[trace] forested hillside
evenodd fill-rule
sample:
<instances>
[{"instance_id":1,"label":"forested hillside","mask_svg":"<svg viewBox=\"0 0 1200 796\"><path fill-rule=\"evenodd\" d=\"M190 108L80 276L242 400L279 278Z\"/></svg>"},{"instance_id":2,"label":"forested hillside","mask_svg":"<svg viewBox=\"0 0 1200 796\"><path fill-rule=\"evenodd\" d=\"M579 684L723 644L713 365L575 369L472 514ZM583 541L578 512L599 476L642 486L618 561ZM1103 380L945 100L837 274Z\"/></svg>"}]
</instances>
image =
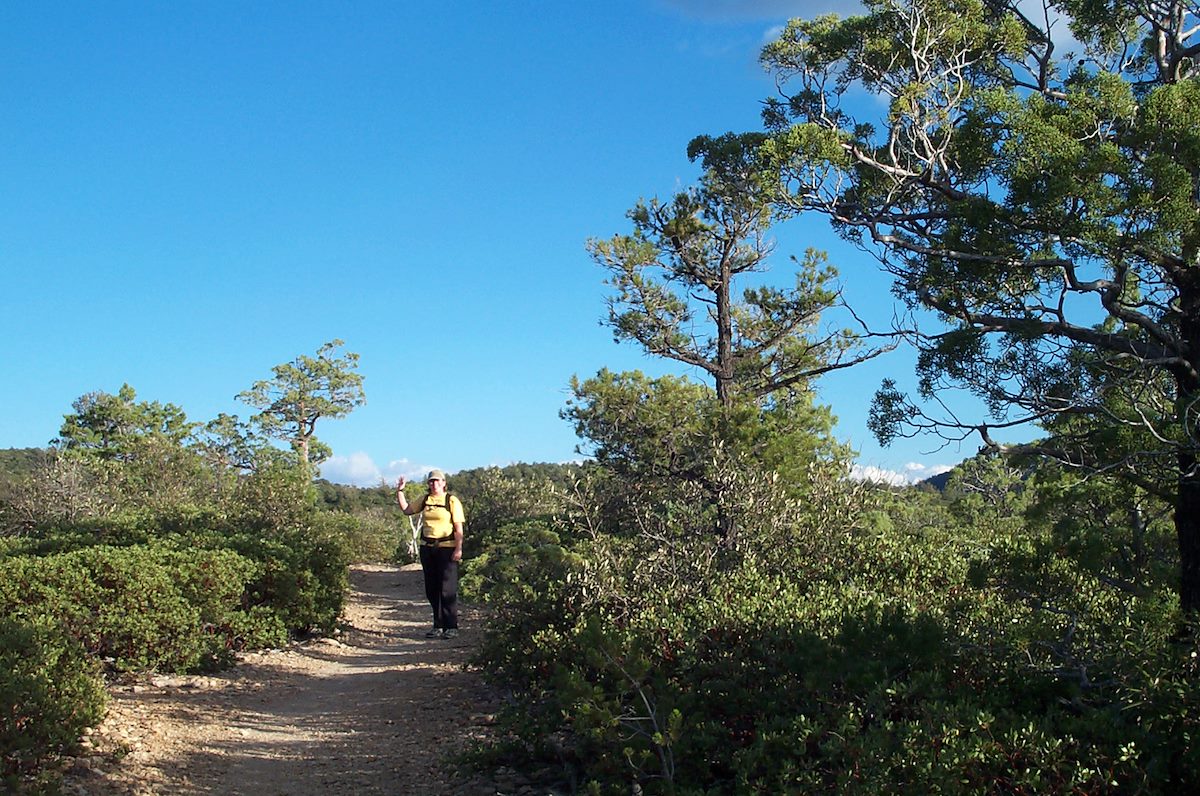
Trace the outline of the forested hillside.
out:
<instances>
[{"instance_id":1,"label":"forested hillside","mask_svg":"<svg viewBox=\"0 0 1200 796\"><path fill-rule=\"evenodd\" d=\"M32 475L48 454L47 450L34 448L22 449L0 449L0 501L11 502L16 493L18 485L25 479Z\"/></svg>"}]
</instances>

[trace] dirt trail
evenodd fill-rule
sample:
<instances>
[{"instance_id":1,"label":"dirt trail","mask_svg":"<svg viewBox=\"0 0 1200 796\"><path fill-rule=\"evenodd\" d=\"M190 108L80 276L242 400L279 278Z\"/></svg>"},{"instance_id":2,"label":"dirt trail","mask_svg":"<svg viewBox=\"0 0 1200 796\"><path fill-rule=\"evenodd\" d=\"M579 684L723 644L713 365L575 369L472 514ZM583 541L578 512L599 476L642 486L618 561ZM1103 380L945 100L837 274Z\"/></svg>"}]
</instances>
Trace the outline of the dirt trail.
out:
<instances>
[{"instance_id":1,"label":"dirt trail","mask_svg":"<svg viewBox=\"0 0 1200 796\"><path fill-rule=\"evenodd\" d=\"M65 792L93 796L160 794L241 794L259 796L315 796L327 794L509 794L533 792L509 772L500 771L497 782L462 776L445 758L490 731L495 702L476 672L463 668L481 633L477 617L469 607L462 612L463 633L455 640L425 639L431 618L423 593L419 565L397 567L373 565L353 567L344 632L335 639L315 640L283 650L247 655L234 669L212 676L159 676L115 688L108 717L88 740L89 755L77 759L67 777Z\"/></svg>"}]
</instances>

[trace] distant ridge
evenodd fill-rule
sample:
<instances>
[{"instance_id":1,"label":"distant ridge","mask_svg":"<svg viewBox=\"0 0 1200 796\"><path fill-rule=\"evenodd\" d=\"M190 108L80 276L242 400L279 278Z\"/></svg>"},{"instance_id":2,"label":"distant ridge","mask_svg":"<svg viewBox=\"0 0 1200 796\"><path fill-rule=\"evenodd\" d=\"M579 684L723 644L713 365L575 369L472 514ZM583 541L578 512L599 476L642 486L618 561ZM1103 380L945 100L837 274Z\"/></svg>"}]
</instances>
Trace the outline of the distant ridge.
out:
<instances>
[{"instance_id":1,"label":"distant ridge","mask_svg":"<svg viewBox=\"0 0 1200 796\"><path fill-rule=\"evenodd\" d=\"M16 485L25 478L33 473L49 452L46 448L9 448L0 450L0 502L6 502L12 499Z\"/></svg>"},{"instance_id":2,"label":"distant ridge","mask_svg":"<svg viewBox=\"0 0 1200 796\"><path fill-rule=\"evenodd\" d=\"M944 492L950 477L954 471L953 469L947 471L930 477L918 482L917 486L926 485L932 486L940 492Z\"/></svg>"},{"instance_id":3,"label":"distant ridge","mask_svg":"<svg viewBox=\"0 0 1200 796\"><path fill-rule=\"evenodd\" d=\"M0 478L18 477L31 474L50 452L48 448L9 448L0 450Z\"/></svg>"}]
</instances>

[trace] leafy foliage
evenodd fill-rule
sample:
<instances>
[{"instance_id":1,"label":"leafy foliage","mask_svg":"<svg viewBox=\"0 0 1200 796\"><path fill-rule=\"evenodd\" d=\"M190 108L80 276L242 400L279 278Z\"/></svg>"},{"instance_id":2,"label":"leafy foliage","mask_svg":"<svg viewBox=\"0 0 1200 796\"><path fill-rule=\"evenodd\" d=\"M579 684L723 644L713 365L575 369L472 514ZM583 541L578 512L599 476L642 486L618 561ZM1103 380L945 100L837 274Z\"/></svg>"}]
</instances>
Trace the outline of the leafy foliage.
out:
<instances>
[{"instance_id":1,"label":"leafy foliage","mask_svg":"<svg viewBox=\"0 0 1200 796\"><path fill-rule=\"evenodd\" d=\"M834 419L826 408L814 406L810 391L782 392L766 402L736 400L727 406L716 400L712 390L683 378L668 376L651 379L637 371L615 374L603 369L595 377L583 382L572 379L573 397L562 414L575 422L578 435L591 443L591 451L597 462L625 481L629 490L654 492L665 503L697 503L707 514L707 522L693 527L696 532L715 533L731 545L738 544L738 517L753 508L741 486L747 473L782 480L794 496L802 496L809 482L808 473L814 466L840 470L847 450L833 441L829 433Z\"/></svg>"},{"instance_id":2,"label":"leafy foliage","mask_svg":"<svg viewBox=\"0 0 1200 796\"><path fill-rule=\"evenodd\" d=\"M739 544L739 515L747 509L735 487L740 470L784 477L801 492L806 468L846 456L828 435L833 418L825 408L816 406L811 383L816 376L870 359L892 346L867 348L872 333L830 328L822 316L843 303L824 255L812 250L797 265L794 286L786 289L748 282L748 277L764 270L774 245L767 236L773 219L771 186L761 178L758 150L765 145L765 136L726 136L693 140L688 157L703 159L705 170L698 184L666 201L641 201L629 212L633 233L588 242L593 259L610 273L607 322L618 341L634 341L648 353L694 368L712 381L712 387L671 376L650 380L640 372L614 374L605 369L586 381L571 379L573 397L564 412L599 463L628 480L630 489L653 489L669 500L697 500L712 516L711 527L728 547Z\"/></svg>"},{"instance_id":3,"label":"leafy foliage","mask_svg":"<svg viewBox=\"0 0 1200 796\"><path fill-rule=\"evenodd\" d=\"M26 448L24 449L0 449L0 513L11 502L15 495L18 485L29 477L35 471L46 454L45 450L37 448Z\"/></svg>"},{"instance_id":4,"label":"leafy foliage","mask_svg":"<svg viewBox=\"0 0 1200 796\"><path fill-rule=\"evenodd\" d=\"M162 404L158 402L135 402L137 392L125 383L115 395L99 391L82 395L72 405L74 412L65 416L57 442L63 450L86 452L101 459L127 461L139 458L143 447L165 442L168 447L180 447L193 428L182 409L174 404Z\"/></svg>"},{"instance_id":5,"label":"leafy foliage","mask_svg":"<svg viewBox=\"0 0 1200 796\"><path fill-rule=\"evenodd\" d=\"M264 444L235 418L221 417L200 433L176 405L139 402L127 384L116 396L93 392L78 399L64 422L56 448L34 459L17 478L5 479L4 534L0 548L0 633L23 658L3 658L0 703L10 706L0 725L5 783L34 788L53 785L47 765L101 715L93 664L112 672L132 670L193 671L225 666L238 649L279 645L291 634L333 630L340 615L347 586L347 565L352 555L384 556L395 536L381 516L372 525L355 516L319 511L308 467Z\"/></svg>"},{"instance_id":6,"label":"leafy foliage","mask_svg":"<svg viewBox=\"0 0 1200 796\"><path fill-rule=\"evenodd\" d=\"M872 252L894 278L897 297L936 316L937 328L911 331L918 350L919 402L884 382L871 423L881 440L930 431L957 441L977 433L989 448L1005 448L996 431L1027 423L1042 425L1051 437L1021 448L1089 473L1118 477L1173 504L1180 566L1179 596L1187 614L1200 612L1200 441L1195 430L1200 381L1200 142L1198 138L1200 13L1192 1L1151 4L1072 2L1035 5L987 0L870 0L862 16L793 21L761 53L780 90L763 112L768 133L750 132L742 140L759 142L763 178L772 181L775 207L784 213L816 211L829 217L840 234ZM945 394L966 389L988 407L986 420L958 417L946 409ZM1065 23L1076 38L1068 52L1057 33ZM850 101L862 90L884 101L877 104Z\"/></svg>"},{"instance_id":7,"label":"leafy foliage","mask_svg":"<svg viewBox=\"0 0 1200 796\"><path fill-rule=\"evenodd\" d=\"M244 636L250 625L243 603L247 585L256 577L255 563L229 550L200 551L141 545L126 547L97 546L46 556L10 556L0 561L0 604L7 615L56 624L94 659L105 661L115 670L193 671L227 662L230 650L279 642L284 634L278 618L264 634Z\"/></svg>"},{"instance_id":8,"label":"leafy foliage","mask_svg":"<svg viewBox=\"0 0 1200 796\"><path fill-rule=\"evenodd\" d=\"M756 151L762 141L756 136L731 136L696 140L688 150L692 158L703 156L706 171L697 187L677 194L669 201L641 201L628 213L634 232L588 243L593 258L611 274L608 323L616 339L635 341L649 353L696 367L712 379L719 402L728 408L736 398L761 399L784 390L802 390L814 375L874 357L880 350L854 354L865 338L849 330L821 330L821 316L842 302L833 281L836 275L823 254L810 250L796 272L794 287L745 286L747 276L764 270L774 245L767 236L772 218L770 195L758 181Z\"/></svg>"},{"instance_id":9,"label":"leafy foliage","mask_svg":"<svg viewBox=\"0 0 1200 796\"><path fill-rule=\"evenodd\" d=\"M578 468L566 466L512 466L504 468L492 467L457 473L453 477L454 491L469 509L469 531L464 540L464 554L468 559L475 555L508 523L548 518L561 510L561 494L566 484L573 483L573 474Z\"/></svg>"},{"instance_id":10,"label":"leafy foliage","mask_svg":"<svg viewBox=\"0 0 1200 796\"><path fill-rule=\"evenodd\" d=\"M341 340L333 340L320 346L314 358L303 354L291 362L274 366L272 378L259 381L237 397L260 411L251 419L267 436L287 442L304 465L321 463L331 451L314 437L316 423L323 418L340 418L365 402L361 374L356 372L359 355L351 352L337 353L345 343Z\"/></svg>"},{"instance_id":11,"label":"leafy foliage","mask_svg":"<svg viewBox=\"0 0 1200 796\"><path fill-rule=\"evenodd\" d=\"M95 661L87 657L76 641L67 637L50 620L22 621L10 616L0 617L0 707L0 782L9 793L34 784L45 784L47 778L39 774L46 760L73 749L84 729L97 723L103 715L106 694L96 672Z\"/></svg>"},{"instance_id":12,"label":"leafy foliage","mask_svg":"<svg viewBox=\"0 0 1200 796\"><path fill-rule=\"evenodd\" d=\"M602 493L591 494L567 525L527 522L504 527L473 570L491 612L482 663L515 694L508 751L559 763L562 781L600 793L628 792L631 781L646 793L879 792L1170 792L1195 788L1196 643L1181 646L1171 639L1178 617L1166 581L1147 581L1140 596L1116 588L1060 545L1053 529L1024 519L1034 490L1028 479L993 457L955 476L945 497L932 492L871 490L817 477L810 505L788 512L785 500L758 515L761 543L734 554L708 537L670 531L682 518L659 503L631 498L622 526L637 522L644 531L606 532L582 514L583 507L612 505Z\"/></svg>"}]
</instances>

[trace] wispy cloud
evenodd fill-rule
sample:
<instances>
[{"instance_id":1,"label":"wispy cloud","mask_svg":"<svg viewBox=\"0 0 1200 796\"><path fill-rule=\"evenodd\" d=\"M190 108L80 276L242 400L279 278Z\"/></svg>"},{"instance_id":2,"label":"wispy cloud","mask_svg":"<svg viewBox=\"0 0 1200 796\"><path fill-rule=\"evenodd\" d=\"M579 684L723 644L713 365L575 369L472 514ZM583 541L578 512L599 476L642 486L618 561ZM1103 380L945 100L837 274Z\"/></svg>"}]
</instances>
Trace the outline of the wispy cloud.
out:
<instances>
[{"instance_id":1,"label":"wispy cloud","mask_svg":"<svg viewBox=\"0 0 1200 796\"><path fill-rule=\"evenodd\" d=\"M831 13L844 17L862 13L864 9L859 0L659 0L659 5L670 12L689 21L703 23L675 45L680 52L700 55L705 58L728 58L736 54L748 61L753 57L753 50L777 39L784 29L784 23L794 17L811 18ZM744 29L741 35L728 35L729 29L766 22L757 41L746 38Z\"/></svg>"}]
</instances>

